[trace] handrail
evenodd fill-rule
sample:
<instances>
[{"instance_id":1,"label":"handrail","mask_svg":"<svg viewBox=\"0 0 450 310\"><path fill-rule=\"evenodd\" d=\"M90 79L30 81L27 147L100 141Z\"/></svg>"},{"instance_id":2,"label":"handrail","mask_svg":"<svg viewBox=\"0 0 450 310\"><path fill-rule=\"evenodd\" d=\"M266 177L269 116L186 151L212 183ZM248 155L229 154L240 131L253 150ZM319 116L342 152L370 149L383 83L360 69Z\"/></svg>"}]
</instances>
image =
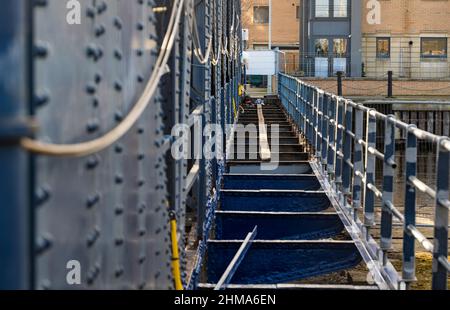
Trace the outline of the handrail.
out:
<instances>
[{"instance_id":1,"label":"handrail","mask_svg":"<svg viewBox=\"0 0 450 310\"><path fill-rule=\"evenodd\" d=\"M42 155L64 157L78 157L90 155L98 152L110 146L117 141L127 133L141 116L149 104L158 86L161 77L168 72L167 65L176 37L178 31L179 23L185 0L174 0L173 8L166 33L161 47L161 51L157 59L154 70L143 92L127 116L114 128L102 136L91 141L71 144L59 144L47 143L29 138L22 138L20 142L21 146L30 152Z\"/></svg>"},{"instance_id":2,"label":"handrail","mask_svg":"<svg viewBox=\"0 0 450 310\"><path fill-rule=\"evenodd\" d=\"M284 107L314 151L318 162L322 167L338 197L342 197L343 210L358 223L366 242L373 245L370 230L376 225L374 204L377 197L382 203L380 232L381 236L377 251L382 254L381 269L388 270L388 252L392 246L393 216L403 225L403 267L401 280L393 284L396 288L409 287L410 283L415 281L415 241L419 242L425 250L433 254L433 289L447 289L447 275L450 265L447 258L449 201L450 167L450 138L436 135L399 120L392 115L386 115L345 98L325 91L289 75L279 74L279 94ZM403 214L394 204L394 171L397 167L395 159L395 134L397 130L405 132L407 136L406 147L405 209ZM425 140L437 146L437 181L436 190L427 185L417 177L417 140ZM420 232L416 223L416 192L425 193L435 201L434 244ZM384 151L377 150L376 141L377 121L385 124ZM375 171L376 159L383 161L383 180L382 189L375 187ZM359 220L359 210L363 212L363 219ZM373 257L374 261L379 261L379 257Z\"/></svg>"}]
</instances>

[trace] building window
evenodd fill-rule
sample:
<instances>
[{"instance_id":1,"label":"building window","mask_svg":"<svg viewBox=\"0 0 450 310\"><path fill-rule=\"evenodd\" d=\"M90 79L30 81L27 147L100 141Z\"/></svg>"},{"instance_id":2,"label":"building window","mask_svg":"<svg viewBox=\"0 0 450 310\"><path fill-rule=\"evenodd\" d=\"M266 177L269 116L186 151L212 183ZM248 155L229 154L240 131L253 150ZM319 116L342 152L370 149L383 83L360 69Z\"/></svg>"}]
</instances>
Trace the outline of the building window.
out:
<instances>
[{"instance_id":1,"label":"building window","mask_svg":"<svg viewBox=\"0 0 450 310\"><path fill-rule=\"evenodd\" d=\"M328 39L322 38L320 39L316 39L315 42L315 51L316 57L328 57L329 49L329 44Z\"/></svg>"},{"instance_id":2,"label":"building window","mask_svg":"<svg viewBox=\"0 0 450 310\"><path fill-rule=\"evenodd\" d=\"M377 38L376 45L376 54L377 58L390 58L390 51L391 47L390 38Z\"/></svg>"},{"instance_id":3,"label":"building window","mask_svg":"<svg viewBox=\"0 0 450 310\"><path fill-rule=\"evenodd\" d=\"M269 22L269 7L267 6L255 6L253 12L253 18L254 24L268 24Z\"/></svg>"},{"instance_id":4,"label":"building window","mask_svg":"<svg viewBox=\"0 0 450 310\"><path fill-rule=\"evenodd\" d=\"M300 8L300 6L296 6L296 18L299 19L300 19L301 15Z\"/></svg>"},{"instance_id":5,"label":"building window","mask_svg":"<svg viewBox=\"0 0 450 310\"><path fill-rule=\"evenodd\" d=\"M346 18L348 15L348 1L346 0L334 0L333 12L333 16L336 18Z\"/></svg>"},{"instance_id":6,"label":"building window","mask_svg":"<svg viewBox=\"0 0 450 310\"><path fill-rule=\"evenodd\" d=\"M447 58L447 38L421 38L421 57L424 58Z\"/></svg>"},{"instance_id":7,"label":"building window","mask_svg":"<svg viewBox=\"0 0 450 310\"><path fill-rule=\"evenodd\" d=\"M331 17L336 18L347 18L349 11L349 0L315 0L315 18L327 18Z\"/></svg>"},{"instance_id":8,"label":"building window","mask_svg":"<svg viewBox=\"0 0 450 310\"><path fill-rule=\"evenodd\" d=\"M334 57L341 58L346 58L347 56L347 39L344 39L340 38L338 39L333 39L333 51Z\"/></svg>"},{"instance_id":9,"label":"building window","mask_svg":"<svg viewBox=\"0 0 450 310\"><path fill-rule=\"evenodd\" d=\"M330 16L329 14L330 14L329 0L316 0L315 3L315 17L318 18L326 18Z\"/></svg>"}]
</instances>

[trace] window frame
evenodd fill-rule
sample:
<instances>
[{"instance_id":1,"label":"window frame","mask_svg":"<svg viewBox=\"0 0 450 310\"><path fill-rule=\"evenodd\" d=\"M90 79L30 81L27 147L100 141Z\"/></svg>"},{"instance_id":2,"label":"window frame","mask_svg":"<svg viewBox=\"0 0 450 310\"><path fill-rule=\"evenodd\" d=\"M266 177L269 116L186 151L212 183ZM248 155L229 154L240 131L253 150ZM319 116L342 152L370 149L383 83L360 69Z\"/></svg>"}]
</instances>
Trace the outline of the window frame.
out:
<instances>
[{"instance_id":1,"label":"window frame","mask_svg":"<svg viewBox=\"0 0 450 310\"><path fill-rule=\"evenodd\" d=\"M346 15L344 16L335 16L336 10L335 11L336 5L335 0L331 0L332 4L330 7L331 9L331 13L332 13L331 17L335 19L345 19L349 18L349 14L350 14L349 10L350 6L350 0L346 0Z\"/></svg>"},{"instance_id":2,"label":"window frame","mask_svg":"<svg viewBox=\"0 0 450 310\"><path fill-rule=\"evenodd\" d=\"M317 1L319 0L315 0L314 3L314 10L313 14L315 19L328 19L332 17L332 10L330 6L330 4L332 0L327 0L328 2L328 16L317 16Z\"/></svg>"},{"instance_id":3,"label":"window frame","mask_svg":"<svg viewBox=\"0 0 450 310\"><path fill-rule=\"evenodd\" d=\"M376 40L376 58L379 59L391 59L391 37L377 37ZM383 40L387 40L388 42L388 55L386 56L380 54L378 48L378 43Z\"/></svg>"},{"instance_id":4,"label":"window frame","mask_svg":"<svg viewBox=\"0 0 450 310\"><path fill-rule=\"evenodd\" d=\"M253 7L253 24L256 25L265 25L269 24L269 15L267 21L268 22L256 22L255 15L255 10L259 8L267 8L268 12L268 14L270 14L269 9L270 9L269 6L265 5L256 5L254 6Z\"/></svg>"},{"instance_id":5,"label":"window frame","mask_svg":"<svg viewBox=\"0 0 450 310\"><path fill-rule=\"evenodd\" d=\"M328 0L328 15L327 17L321 16L317 16L317 0L314 0L312 10L312 18L315 20L343 20L350 19L351 11L351 1L347 0L347 6L346 15L345 17L341 17L335 16L335 0Z\"/></svg>"},{"instance_id":6,"label":"window frame","mask_svg":"<svg viewBox=\"0 0 450 310\"><path fill-rule=\"evenodd\" d=\"M420 40L420 55L421 59L447 59L448 57L448 38L446 37L421 37ZM423 54L423 45L425 40L444 40L445 42L445 54L443 55L427 55Z\"/></svg>"}]
</instances>

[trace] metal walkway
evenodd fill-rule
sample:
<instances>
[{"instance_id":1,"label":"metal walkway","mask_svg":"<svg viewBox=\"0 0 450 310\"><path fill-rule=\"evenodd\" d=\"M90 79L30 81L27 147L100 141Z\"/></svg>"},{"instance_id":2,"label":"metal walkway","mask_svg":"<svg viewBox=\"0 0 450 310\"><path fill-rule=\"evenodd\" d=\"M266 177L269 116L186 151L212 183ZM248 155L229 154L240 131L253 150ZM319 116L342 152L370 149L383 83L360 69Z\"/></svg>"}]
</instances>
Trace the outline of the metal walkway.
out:
<instances>
[{"instance_id":1,"label":"metal walkway","mask_svg":"<svg viewBox=\"0 0 450 310\"><path fill-rule=\"evenodd\" d=\"M280 160L276 171L261 174L264 162L245 149L245 159L229 161L221 196L220 209L217 213L214 239L208 241L207 282L199 287L221 289L225 288L340 288L325 280L325 285L315 284L303 286L294 282L299 280L355 267L362 259L368 270L367 282L373 286L362 288L407 289L417 280L415 276L416 243L433 255L432 289L446 289L450 267L448 259L449 187L450 139L429 133L351 101L325 92L293 77L280 74L279 89L282 105L275 104L263 106L264 117L255 117L255 108L243 109L238 120L241 124L258 123L260 156L266 133L262 131L261 122L270 126L269 133L279 127L280 148L273 144L275 137L270 134L270 148L275 148ZM436 145L437 158L436 190L417 178L417 154L419 140ZM395 156L396 138L406 131L405 196L404 213L394 204L394 170L399 167ZM434 236L433 240L428 239L416 224L416 195L420 192L435 200ZM402 252L402 273L397 272L388 255L393 246L393 222L403 225ZM384 125L383 151L377 150L376 134L379 122ZM381 189L375 185L375 169L377 159L383 164ZM381 222L376 224L375 199L382 201ZM345 229L350 240L331 240ZM251 148L251 142L234 139L235 148L244 145ZM378 227L380 232L379 244L374 238L372 231ZM345 285L339 287L353 290L359 287Z\"/></svg>"},{"instance_id":2,"label":"metal walkway","mask_svg":"<svg viewBox=\"0 0 450 310\"><path fill-rule=\"evenodd\" d=\"M316 276L324 275L354 267L360 263L362 258L354 241L348 236L347 240L334 240L345 231L344 225L326 193L310 162L304 139L299 136L280 104L266 104L263 109L265 124L275 124L279 126L280 132L276 139L279 144L279 167L275 170L264 173L261 169L262 160L250 160L253 154L248 152L252 142L251 135L242 140L236 134L234 151L246 159L229 161L222 188L220 208L216 213L214 239L208 240L207 283L199 284L199 288L275 288L310 289L314 288L347 289L373 289L377 286L332 285L334 283L300 284L293 282ZM226 282L218 282L243 242L245 237L254 227L258 227L247 252L241 252L242 260L240 265L228 271L230 275ZM257 110L255 106L246 108L239 115L238 124L258 124ZM272 151L275 145L273 137L269 142ZM245 145L247 152L239 152L241 145Z\"/></svg>"},{"instance_id":3,"label":"metal walkway","mask_svg":"<svg viewBox=\"0 0 450 310\"><path fill-rule=\"evenodd\" d=\"M416 279L415 253L417 243L433 256L433 266L429 268L434 289L446 289L450 266L448 260L448 233L450 158L449 137L439 137L348 100L325 92L287 75L278 75L278 98L266 98L266 106L241 105L241 87L245 82L245 68L241 62L242 50L241 0L179 0L119 1L79 0L69 12L66 1L5 0L0 11L0 70L0 97L0 289L139 289L264 288L407 289ZM426 184L419 177L417 165L418 141L427 141L436 148L436 185ZM428 196L434 201L435 217L429 228L434 236L425 235L417 224L416 196L420 193ZM362 267L366 269L368 283L330 283L327 274ZM393 171L401 166L405 170L404 206L396 206L394 200ZM401 270L390 262L394 225L401 226ZM407 159L402 164L395 155L396 137L406 136ZM252 125L256 140L239 136L239 127ZM382 185L376 183L376 162L382 166ZM376 143L376 132L382 126L382 147ZM79 8L80 24L68 17ZM212 158L203 154L204 148L211 145ZM380 241L371 236L379 227ZM375 200L382 203L381 212L375 207Z\"/></svg>"}]
</instances>

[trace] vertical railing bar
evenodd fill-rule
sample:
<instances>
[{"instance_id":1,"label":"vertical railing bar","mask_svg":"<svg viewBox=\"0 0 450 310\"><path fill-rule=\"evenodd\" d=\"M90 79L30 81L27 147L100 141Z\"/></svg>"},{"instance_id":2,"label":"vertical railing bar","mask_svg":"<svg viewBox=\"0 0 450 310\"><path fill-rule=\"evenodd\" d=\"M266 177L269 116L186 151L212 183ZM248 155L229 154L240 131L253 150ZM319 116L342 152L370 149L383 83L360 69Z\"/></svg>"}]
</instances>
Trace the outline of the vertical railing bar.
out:
<instances>
[{"instance_id":1,"label":"vertical railing bar","mask_svg":"<svg viewBox=\"0 0 450 310\"><path fill-rule=\"evenodd\" d=\"M410 287L410 283L416 281L415 270L415 237L409 232L408 227L416 225L416 188L408 181L411 177L415 177L417 172L417 137L413 134L411 130L407 130L406 151L405 174L404 211L405 217L403 237L403 256L402 281L406 284L406 288ZM409 128L416 128L416 125L410 125Z\"/></svg>"},{"instance_id":2,"label":"vertical railing bar","mask_svg":"<svg viewBox=\"0 0 450 310\"><path fill-rule=\"evenodd\" d=\"M328 145L328 119L327 121L328 111L329 95L325 94L324 93L322 116L323 114L322 121L322 135L323 133L322 142L322 163L325 169L327 163Z\"/></svg>"},{"instance_id":3,"label":"vertical railing bar","mask_svg":"<svg viewBox=\"0 0 450 310\"><path fill-rule=\"evenodd\" d=\"M382 258L383 265L386 265L388 261L387 256L387 252L392 248L392 215L389 206L394 204L393 199L395 167L391 164L395 162L395 125L391 121L392 115L385 119L384 153L385 157L383 165L383 196L381 216L381 236L380 247L383 252L383 260Z\"/></svg>"},{"instance_id":4,"label":"vertical railing bar","mask_svg":"<svg viewBox=\"0 0 450 310\"><path fill-rule=\"evenodd\" d=\"M335 182L339 190L342 190L342 169L343 169L342 165L343 159L342 157L338 155L338 152L342 152L343 142L343 130L342 128L344 124L344 105L342 101L343 100L338 99L337 102L338 109L337 110L338 115L337 116L337 126L336 132L337 130L336 139L336 158L335 156L336 164L336 175Z\"/></svg>"},{"instance_id":5,"label":"vertical railing bar","mask_svg":"<svg viewBox=\"0 0 450 310\"><path fill-rule=\"evenodd\" d=\"M319 162L323 161L322 160L322 143L323 133L322 129L323 117L322 111L323 113L323 102L324 98L323 93L317 92L319 96L318 102L317 113L317 135L318 133L316 144L316 155L318 159ZM319 135L320 132L320 137Z\"/></svg>"},{"instance_id":6,"label":"vertical railing bar","mask_svg":"<svg viewBox=\"0 0 450 310\"><path fill-rule=\"evenodd\" d=\"M344 142L344 147L343 170L343 175L342 177L343 181L342 188L344 196L346 196L350 194L351 177L351 173L352 169L350 165L351 159L352 143L353 139L349 132L352 132L353 128L353 107L346 103L345 104L345 120L344 128L345 126L344 137L345 137Z\"/></svg>"},{"instance_id":7,"label":"vertical railing bar","mask_svg":"<svg viewBox=\"0 0 450 310\"><path fill-rule=\"evenodd\" d=\"M369 238L370 228L375 225L375 216L374 211L375 195L373 191L369 188L370 184L374 185L375 179L376 157L369 152L369 147L376 148L376 119L371 113L370 109L366 114L366 145L365 152L366 158L365 163L366 167L365 172L364 200L364 224L367 229L367 233L366 238Z\"/></svg>"},{"instance_id":8,"label":"vertical railing bar","mask_svg":"<svg viewBox=\"0 0 450 310\"><path fill-rule=\"evenodd\" d=\"M313 122L313 138L312 145L314 149L314 152L316 152L317 148L317 143L318 139L317 132L317 128L318 118L317 111L319 100L319 93L316 91L318 90L313 90L314 94L314 100L312 108Z\"/></svg>"},{"instance_id":9,"label":"vertical railing bar","mask_svg":"<svg viewBox=\"0 0 450 310\"><path fill-rule=\"evenodd\" d=\"M355 128L354 151L354 169L353 173L354 177L353 186L353 191L352 204L354 212L354 219L356 220L358 214L358 210L362 207L362 196L363 192L362 183L362 177L364 174L363 151L363 146L358 142L363 139L364 112L360 109L356 109L355 114Z\"/></svg>"},{"instance_id":10,"label":"vertical railing bar","mask_svg":"<svg viewBox=\"0 0 450 310\"><path fill-rule=\"evenodd\" d=\"M327 167L327 171L330 177L334 180L336 171L335 170L335 160L336 152L335 154L336 146L336 104L337 100L331 97L331 101L329 106L328 133L328 144Z\"/></svg>"},{"instance_id":11,"label":"vertical railing bar","mask_svg":"<svg viewBox=\"0 0 450 310\"><path fill-rule=\"evenodd\" d=\"M446 137L442 137L438 144L436 169L437 169L436 193L434 231L434 245L432 269L433 270L432 285L432 290L447 290L448 280L448 272L446 267L439 261L442 256L447 261L448 253L448 222L449 212L448 207L443 203L449 199L450 172L450 152L446 150L442 147L442 141L449 139Z\"/></svg>"}]
</instances>

